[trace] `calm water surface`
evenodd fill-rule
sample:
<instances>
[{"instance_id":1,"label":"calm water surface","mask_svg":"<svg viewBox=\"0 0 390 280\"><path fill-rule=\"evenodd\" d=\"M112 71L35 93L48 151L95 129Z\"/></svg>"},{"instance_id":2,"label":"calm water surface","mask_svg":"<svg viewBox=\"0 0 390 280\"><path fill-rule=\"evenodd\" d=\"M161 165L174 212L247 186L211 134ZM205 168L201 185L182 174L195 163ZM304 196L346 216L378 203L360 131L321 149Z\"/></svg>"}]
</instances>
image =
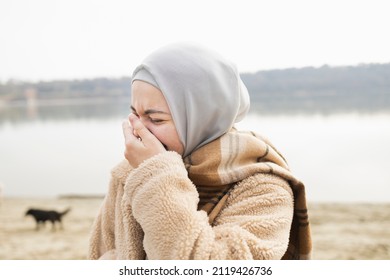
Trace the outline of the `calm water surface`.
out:
<instances>
[{"instance_id":1,"label":"calm water surface","mask_svg":"<svg viewBox=\"0 0 390 280\"><path fill-rule=\"evenodd\" d=\"M341 114L324 116L318 115L270 115L264 116L251 113L244 122L237 125L241 129L257 131L267 136L285 156L295 174L306 184L309 201L338 202L390 202L390 114ZM121 127L122 116L99 116L71 118L71 113L65 117L18 119L18 121L3 119L0 123L0 182L5 196L52 196L72 194L104 194L107 190L111 168L123 158L123 139Z\"/></svg>"}]
</instances>

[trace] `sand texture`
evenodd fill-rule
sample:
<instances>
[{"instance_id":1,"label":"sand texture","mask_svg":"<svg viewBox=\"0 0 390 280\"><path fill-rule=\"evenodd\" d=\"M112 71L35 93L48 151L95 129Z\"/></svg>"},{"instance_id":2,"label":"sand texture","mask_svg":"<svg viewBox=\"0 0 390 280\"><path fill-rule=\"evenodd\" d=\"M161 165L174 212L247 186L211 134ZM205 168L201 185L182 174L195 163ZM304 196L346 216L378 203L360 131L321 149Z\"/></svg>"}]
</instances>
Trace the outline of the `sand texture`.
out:
<instances>
[{"instance_id":1,"label":"sand texture","mask_svg":"<svg viewBox=\"0 0 390 280\"><path fill-rule=\"evenodd\" d=\"M31 198L3 198L0 207L0 259L4 260L27 259L53 260L72 259L86 259L87 254L89 233L91 225L101 203L102 198L49 198L45 199ZM312 203L309 208L310 220L312 227L312 236L314 244L313 259L337 260L352 259L374 260L381 259L390 260L390 204L322 204ZM57 227L54 231L50 223L40 230L36 230L35 222L31 216L24 217L26 210L31 207L62 211L71 206L71 211L63 219L63 229Z\"/></svg>"}]
</instances>

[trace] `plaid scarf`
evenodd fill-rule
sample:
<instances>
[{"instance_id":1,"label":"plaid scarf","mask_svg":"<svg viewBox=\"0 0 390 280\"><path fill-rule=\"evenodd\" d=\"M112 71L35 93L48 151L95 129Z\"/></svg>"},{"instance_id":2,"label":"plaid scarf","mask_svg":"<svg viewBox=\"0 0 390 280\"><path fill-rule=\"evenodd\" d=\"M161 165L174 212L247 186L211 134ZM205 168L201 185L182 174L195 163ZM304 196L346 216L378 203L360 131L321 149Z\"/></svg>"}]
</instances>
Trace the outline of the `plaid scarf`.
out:
<instances>
[{"instance_id":1,"label":"plaid scarf","mask_svg":"<svg viewBox=\"0 0 390 280\"><path fill-rule=\"evenodd\" d=\"M184 159L185 164L190 178L197 188L200 198L198 209L206 211L208 213L210 225L214 220L224 205L229 196L229 193L237 182L258 173L270 173L280 176L288 182L294 194L294 214L291 228L288 248L282 259L309 259L311 254L312 246L309 221L308 220L307 208L304 185L292 175L284 158L267 139L253 132L240 132L233 128L232 130L215 140L198 149Z\"/></svg>"}]
</instances>

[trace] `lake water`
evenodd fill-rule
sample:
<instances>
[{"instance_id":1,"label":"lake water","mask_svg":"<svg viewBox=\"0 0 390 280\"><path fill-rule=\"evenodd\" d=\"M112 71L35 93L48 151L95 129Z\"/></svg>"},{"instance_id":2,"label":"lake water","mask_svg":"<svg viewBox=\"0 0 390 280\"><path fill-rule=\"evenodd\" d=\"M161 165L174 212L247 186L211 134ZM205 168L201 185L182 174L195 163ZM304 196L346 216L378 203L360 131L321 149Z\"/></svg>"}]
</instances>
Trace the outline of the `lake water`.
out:
<instances>
[{"instance_id":1,"label":"lake water","mask_svg":"<svg viewBox=\"0 0 390 280\"><path fill-rule=\"evenodd\" d=\"M102 194L106 192L111 168L123 158L123 139L121 127L122 113L111 114L116 108L107 109L106 105L100 108L80 107L74 112L74 108L57 106L52 108L43 108L38 111L29 112L23 107L2 114L0 124L0 182L5 196L52 196L74 194ZM254 130L266 135L285 156L292 170L306 185L308 200L315 202L390 202L390 114L383 113L373 114L352 114L318 115L314 114L276 115L260 115L252 112L245 121L238 124L238 128Z\"/></svg>"}]
</instances>

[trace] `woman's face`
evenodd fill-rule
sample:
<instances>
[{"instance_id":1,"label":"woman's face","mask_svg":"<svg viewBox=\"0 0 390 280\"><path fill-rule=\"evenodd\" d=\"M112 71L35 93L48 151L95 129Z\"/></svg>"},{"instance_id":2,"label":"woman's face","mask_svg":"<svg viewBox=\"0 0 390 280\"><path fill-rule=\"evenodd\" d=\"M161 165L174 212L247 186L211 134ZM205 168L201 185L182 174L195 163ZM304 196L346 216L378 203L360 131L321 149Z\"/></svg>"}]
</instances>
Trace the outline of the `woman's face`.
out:
<instances>
[{"instance_id":1,"label":"woman's face","mask_svg":"<svg viewBox=\"0 0 390 280\"><path fill-rule=\"evenodd\" d=\"M167 103L161 91L148 83L137 80L132 83L131 110L140 119L143 124L164 146L167 150L176 152L183 156L184 151L184 147L180 140L170 111Z\"/></svg>"}]
</instances>

